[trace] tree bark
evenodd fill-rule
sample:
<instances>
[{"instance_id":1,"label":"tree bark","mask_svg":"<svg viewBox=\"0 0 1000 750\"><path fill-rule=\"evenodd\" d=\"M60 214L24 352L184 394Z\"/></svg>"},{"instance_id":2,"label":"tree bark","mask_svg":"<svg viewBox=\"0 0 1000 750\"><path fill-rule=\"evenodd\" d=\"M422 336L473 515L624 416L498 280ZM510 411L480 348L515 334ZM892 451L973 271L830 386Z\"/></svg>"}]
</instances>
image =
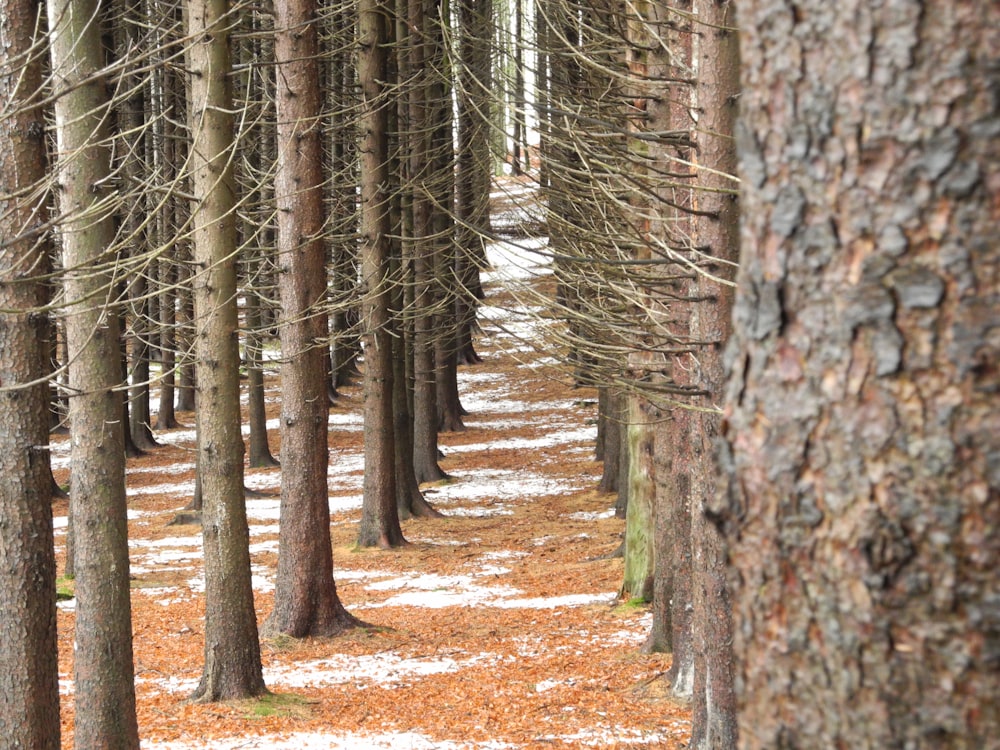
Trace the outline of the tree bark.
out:
<instances>
[{"instance_id":1,"label":"tree bark","mask_svg":"<svg viewBox=\"0 0 1000 750\"><path fill-rule=\"evenodd\" d=\"M198 473L201 483L206 612L205 621L205 661L203 674L191 700L206 702L257 696L265 693L250 572L249 537L244 498L243 469L244 450L240 418L235 254L237 250L232 152L235 146L230 82L231 64L228 6L227 0L189 0L186 17L190 44L186 52L190 77L189 127L191 132L191 175L195 274L193 282L198 433Z\"/></svg>"},{"instance_id":2,"label":"tree bark","mask_svg":"<svg viewBox=\"0 0 1000 750\"><path fill-rule=\"evenodd\" d=\"M1000 5L969 0L894 3L740 0L744 86L739 143L743 209L743 259L734 314L735 335L723 432L730 483L715 511L727 534L732 571L741 748L833 747L943 750L1000 746L1000 420L995 398L1000 384L1000 269L996 244L1000 213L1000 104L997 83Z\"/></svg>"},{"instance_id":3,"label":"tree bark","mask_svg":"<svg viewBox=\"0 0 1000 750\"><path fill-rule=\"evenodd\" d=\"M639 394L631 393L625 396L627 416L623 428L627 435L628 445L626 471L622 479L629 485L624 551L625 565L622 594L627 597L652 600L655 559L654 528L654 502L655 496L654 475L655 437L648 401Z\"/></svg>"},{"instance_id":4,"label":"tree bark","mask_svg":"<svg viewBox=\"0 0 1000 750\"><path fill-rule=\"evenodd\" d=\"M334 635L357 624L338 599L333 573L328 485L328 399L325 360L326 318L322 305L327 283L322 235L324 220L321 112L317 0L286 0L275 5L276 110L278 126L278 159L275 181L278 223L278 281L282 315L279 327L282 351L281 383L282 387L281 442L282 469L279 549L274 608L265 625L265 631L298 637Z\"/></svg>"},{"instance_id":5,"label":"tree bark","mask_svg":"<svg viewBox=\"0 0 1000 750\"><path fill-rule=\"evenodd\" d=\"M460 364L474 364L481 361L473 346L472 335L476 322L476 303L484 296L479 271L487 265L484 237L491 231L489 205L492 168L489 132L490 92L492 88L491 54L492 50L493 4L479 0L461 0L457 5L459 28L459 55L462 63L456 75L457 132L458 148L456 156L455 189L456 298L457 356Z\"/></svg>"},{"instance_id":6,"label":"tree bark","mask_svg":"<svg viewBox=\"0 0 1000 750\"><path fill-rule=\"evenodd\" d=\"M612 386L605 385L598 388L599 404L598 408L599 430L598 447L599 455L596 459L602 462L603 470L597 491L610 493L618 491L622 468L621 433L623 429L622 398L621 393Z\"/></svg>"},{"instance_id":7,"label":"tree bark","mask_svg":"<svg viewBox=\"0 0 1000 750\"><path fill-rule=\"evenodd\" d=\"M47 296L44 282L36 275L50 264L45 256L52 249L37 229L47 219L43 200L17 197L41 184L45 177L44 112L34 99L42 89L42 63L31 51L39 41L30 31L39 28L40 5L29 0L5 0L0 3L0 36L8 42L0 51L0 167L0 234L5 240L0 252L0 383L4 388L0 393L0 726L9 747L57 750L60 746L59 703L55 596L56 564L54 553L51 499L53 483L46 446L49 432L49 385L42 380L50 371L50 323L38 310Z\"/></svg>"},{"instance_id":8,"label":"tree bark","mask_svg":"<svg viewBox=\"0 0 1000 750\"><path fill-rule=\"evenodd\" d=\"M75 710L74 747L139 748L135 706L126 511L124 429L121 392L114 390L122 384L119 313L100 304L119 283L110 272L94 268L113 251L114 229L106 184L111 173L108 125L108 100L104 82L95 75L104 65L97 4L91 0L51 0L48 5L51 61L55 91L56 167L59 176L64 300L71 304L65 320L69 377L72 470L70 512L73 519L76 608L74 656Z\"/></svg>"},{"instance_id":9,"label":"tree bark","mask_svg":"<svg viewBox=\"0 0 1000 750\"><path fill-rule=\"evenodd\" d=\"M158 260L159 301L158 305L160 334L159 338L161 374L156 426L159 431L178 427L175 410L177 347L181 339L176 332L178 292L173 287L179 276L177 265L178 248L176 246ZM176 137L177 126L173 118L163 117L163 113L175 114L177 73L164 67L155 72L160 86L159 96L151 96L154 129L165 181L169 182L176 178L179 153L184 153ZM163 202L159 208L157 226L157 242L165 244L175 235L180 216L182 201L178 196Z\"/></svg>"}]
</instances>

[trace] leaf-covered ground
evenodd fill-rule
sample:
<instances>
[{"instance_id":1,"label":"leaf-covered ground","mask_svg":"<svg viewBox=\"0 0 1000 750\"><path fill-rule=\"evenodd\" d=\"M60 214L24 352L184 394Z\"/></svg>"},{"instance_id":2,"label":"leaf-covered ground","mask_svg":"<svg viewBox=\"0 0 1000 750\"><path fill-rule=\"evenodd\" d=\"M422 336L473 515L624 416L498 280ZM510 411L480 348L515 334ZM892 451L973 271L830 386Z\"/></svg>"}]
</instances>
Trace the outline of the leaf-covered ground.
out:
<instances>
[{"instance_id":1,"label":"leaf-covered ground","mask_svg":"<svg viewBox=\"0 0 1000 750\"><path fill-rule=\"evenodd\" d=\"M329 487L336 581L341 599L352 613L372 626L334 639L266 639L262 645L266 683L276 695L262 702L202 705L185 702L200 677L202 660L203 586L199 527L168 525L193 492L193 415L180 415L190 427L157 434L164 447L128 463L136 686L142 747L175 750L201 748L471 748L684 747L689 733L689 711L668 698L660 678L669 666L669 657L638 652L650 625L648 611L617 600L622 561L604 557L618 547L623 523L610 512L614 497L594 492L601 466L593 460L597 395L592 390L570 387L531 344L540 325L502 289L501 276L531 276L513 252L489 278L493 292L482 312L481 365L463 368L461 384L467 431L442 435L443 467L454 479L423 490L445 518L404 522L408 546L394 551L358 550L354 543L360 510L362 473L360 387L346 389L331 411ZM247 469L247 486L273 496L248 498L256 608L261 621L271 611L277 555L279 469ZM63 746L71 748L73 719L72 660L74 601L63 602L59 610ZM278 380L268 377L272 450L278 455ZM67 481L69 448L64 439L52 439L57 479ZM66 502L55 504L60 561L64 550Z\"/></svg>"}]
</instances>

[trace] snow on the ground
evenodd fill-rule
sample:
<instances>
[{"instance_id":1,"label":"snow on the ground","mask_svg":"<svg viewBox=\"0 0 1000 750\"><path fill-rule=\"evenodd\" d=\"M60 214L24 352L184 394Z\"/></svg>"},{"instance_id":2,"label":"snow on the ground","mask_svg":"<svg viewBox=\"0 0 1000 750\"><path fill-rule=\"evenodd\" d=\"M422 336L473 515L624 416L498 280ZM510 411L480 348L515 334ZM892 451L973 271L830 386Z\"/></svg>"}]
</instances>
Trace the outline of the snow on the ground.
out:
<instances>
[{"instance_id":1,"label":"snow on the ground","mask_svg":"<svg viewBox=\"0 0 1000 750\"><path fill-rule=\"evenodd\" d=\"M548 255L545 250L549 244L547 238L523 238L525 239L493 242L487 248L487 259L491 267L481 273L482 283L518 281L522 282L551 274L552 270L548 262Z\"/></svg>"},{"instance_id":2,"label":"snow on the ground","mask_svg":"<svg viewBox=\"0 0 1000 750\"><path fill-rule=\"evenodd\" d=\"M497 741L477 742L461 742L433 740L416 732L382 732L378 733L358 732L354 733L295 733L284 738L270 737L249 738L240 736L227 739L214 739L208 743L197 741L165 742L160 743L143 741L140 747L146 750L358 750L362 747L366 750L503 750L514 746Z\"/></svg>"},{"instance_id":3,"label":"snow on the ground","mask_svg":"<svg viewBox=\"0 0 1000 750\"><path fill-rule=\"evenodd\" d=\"M282 750L369 750L504 750L518 746L494 740L482 741L441 741L413 732L382 732L376 733L359 732L355 733L295 733L282 738L273 737L214 739L208 743L196 741L164 742L141 742L142 750ZM627 729L606 725L589 731L570 734L544 734L534 740L541 744L563 743L584 747L634 746L653 745L671 739L666 733ZM679 735L687 731L687 727L676 722L675 733Z\"/></svg>"},{"instance_id":4,"label":"snow on the ground","mask_svg":"<svg viewBox=\"0 0 1000 750\"><path fill-rule=\"evenodd\" d=\"M569 593L548 597L525 597L522 591L503 582L511 564L529 553L521 550L497 550L470 559L464 574L442 575L420 571L335 570L336 579L361 583L366 590L386 597L352 605L357 610L402 606L432 609L455 606L539 610L614 603L617 593ZM446 452L531 451L549 447L575 453L591 449L597 428L583 425L583 415L573 400L528 404L511 391L513 386L498 374L464 368L459 374L463 404L471 413L470 426L493 437L479 442L444 446ZM546 651L547 645L541 638L526 638L515 647L518 657L484 653L453 653L429 657L404 657L391 651L365 656L335 655L325 659L264 670L267 685L288 688L349 683L365 688L393 688L421 676L448 673L506 658L530 658ZM594 476L559 478L531 470L529 462L523 468L454 471L452 480L425 489L427 499L448 516L511 515L511 503L582 490L593 484ZM415 732L312 733L165 742L142 741L143 750L235 750L239 748L269 748L273 750L352 750L361 747L377 750L499 750L515 746L503 742L439 741ZM183 585L137 588L136 592L165 605L204 590L201 535L130 541L132 574L139 575L169 567L191 573ZM247 499L246 506L251 538L271 537L251 544L251 555L276 554L279 515L280 469L247 469L245 486L274 495ZM493 269L482 274L485 283L523 282L550 272L543 252L545 241L495 242L487 251ZM492 339L508 352L533 350L541 309L507 309L484 304L481 317ZM361 450L332 452L328 475L330 514L355 512L361 507L364 458ZM667 739L666 735L600 725L579 734L538 736L539 743L560 742L585 747L651 745ZM650 626L650 615L635 613L617 634L602 635L603 643L641 643ZM129 489L129 496L163 494L186 499L195 491L193 479ZM191 693L198 679L138 677L142 687L172 694ZM333 430L361 430L364 422L360 413L333 411L328 419ZM275 571L255 563L252 567L253 588L258 592L273 590ZM180 429L157 435L157 440L180 447L195 441L194 429ZM504 438L505 428L544 427L545 433L531 438ZM68 441L52 445L53 467L69 466ZM574 685L574 678L541 681L533 687L539 693ZM585 521L611 517L613 510L569 514L569 519ZM414 539L427 544L466 546L478 540ZM72 694L72 681L63 678L59 686L62 694ZM189 464L166 467L166 474L190 471ZM582 645L598 638L583 632L577 634ZM528 367L549 366L554 360L524 363ZM56 529L65 530L66 517L55 518ZM128 470L131 476L148 470L139 467ZM535 539L536 544L548 544L553 538ZM72 599L59 607L73 609ZM277 420L269 420L268 428L277 428Z\"/></svg>"}]
</instances>

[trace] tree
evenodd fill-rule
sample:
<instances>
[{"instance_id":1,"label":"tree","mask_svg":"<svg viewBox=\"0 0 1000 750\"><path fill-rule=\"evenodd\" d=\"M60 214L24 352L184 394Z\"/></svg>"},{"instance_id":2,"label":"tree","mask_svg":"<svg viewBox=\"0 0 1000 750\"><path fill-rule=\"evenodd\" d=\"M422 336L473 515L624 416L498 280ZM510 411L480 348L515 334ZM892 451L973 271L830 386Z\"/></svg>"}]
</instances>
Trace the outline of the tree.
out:
<instances>
[{"instance_id":1,"label":"tree","mask_svg":"<svg viewBox=\"0 0 1000 750\"><path fill-rule=\"evenodd\" d=\"M74 653L75 712L75 747L139 748L135 706L126 510L124 432L122 413L119 312L106 304L119 281L114 274L113 197L110 192L109 99L103 78L97 74L105 68L97 3L90 0L50 0L48 8L57 154L55 167L58 184L67 354L72 468L70 510L74 533L74 567L77 599Z\"/></svg>"},{"instance_id":2,"label":"tree","mask_svg":"<svg viewBox=\"0 0 1000 750\"><path fill-rule=\"evenodd\" d=\"M390 276L395 280L390 293L393 386L394 444L394 459L396 479L397 512L401 521L417 516L441 516L425 499L420 489L414 465L414 422L412 412L412 358L413 326L406 314L408 303L412 303L413 292L407 271L410 265L404 261L403 244L412 234L412 203L400 188L392 191L389 210L392 235L390 245ZM396 105L387 109L387 126L390 134L395 134L390 140L389 170L399 185L405 184L408 160L400 158L401 150L399 144L406 141L410 130L400 124L409 122L409 96L399 95L396 100ZM407 0L396 0L395 29L397 49L405 49L411 39L407 25ZM388 59L395 64L389 74L394 81L411 80L408 54L395 54Z\"/></svg>"},{"instance_id":3,"label":"tree","mask_svg":"<svg viewBox=\"0 0 1000 750\"><path fill-rule=\"evenodd\" d=\"M197 467L203 498L202 517L206 596L204 672L192 700L211 701L258 696L265 692L250 572L249 539L243 484L243 445L240 421L239 392L239 359L237 334L235 197L232 164L235 145L230 78L231 66L229 25L232 21L227 0L189 0L186 13L189 42L186 52L190 81L188 124L191 135L191 160L192 210L195 275L193 281L198 432Z\"/></svg>"},{"instance_id":4,"label":"tree","mask_svg":"<svg viewBox=\"0 0 1000 750\"><path fill-rule=\"evenodd\" d=\"M0 350L0 462L0 722L5 744L16 747L56 750L60 747L60 725L51 719L59 712L55 595L56 563L54 554L51 503L52 479L45 447L49 429L49 387L44 379L49 370L50 326L41 309L47 293L38 273L47 268L50 246L38 229L46 220L44 112L36 99L42 90L42 62L33 49L39 42L39 4L22 0L6 0L0 4L0 34L8 42L0 51L0 192Z\"/></svg>"},{"instance_id":5,"label":"tree","mask_svg":"<svg viewBox=\"0 0 1000 750\"><path fill-rule=\"evenodd\" d=\"M281 442L282 471L278 565L274 609L266 624L266 631L300 637L311 635L330 636L356 624L340 602L334 584L327 479L328 453L328 378L325 366L327 322L322 303L327 283L322 232L324 222L321 113L316 0L280 0L275 7L276 98L278 154L275 182L278 223L278 280L282 314L280 329L282 353L281 386L282 393Z\"/></svg>"},{"instance_id":6,"label":"tree","mask_svg":"<svg viewBox=\"0 0 1000 750\"><path fill-rule=\"evenodd\" d=\"M737 165L733 137L740 87L738 38L734 6L729 1L695 0L699 36L695 46L697 58L696 103L700 113L697 125L697 216L694 224L697 250L701 256L692 291L696 301L690 316L690 339L698 345L693 385L706 395L702 409L693 415L692 454L690 477L691 506L692 584L692 633L694 657L693 710L691 747L700 750L726 750L735 746L737 738L733 676L731 605L726 583L726 561L724 539L705 514L717 492L717 466L714 460L714 445L718 438L720 415L715 407L723 400L725 381L722 350L730 336L733 293L732 279L739 253L739 207L734 178Z\"/></svg>"},{"instance_id":7,"label":"tree","mask_svg":"<svg viewBox=\"0 0 1000 750\"><path fill-rule=\"evenodd\" d=\"M179 291L174 286L180 275L177 261L180 250L174 242L185 214L186 198L172 193L159 203L156 220L156 245L171 248L157 260L159 297L157 305L161 372L156 428L163 430L177 427L175 405L176 365L187 357L178 357L177 345L187 337L176 332ZM149 15L161 17L161 25L155 28L155 46L159 53L154 55L156 62L152 72L155 95L149 96L153 123L153 158L165 184L174 184L177 178L178 165L184 163L184 139L178 136L178 121L183 121L183 103L181 74L174 67L164 64L163 58L171 51L164 38L169 30L175 30L179 27L180 5L175 2L162 7L157 0L147 0ZM164 19L170 19L169 26Z\"/></svg>"},{"instance_id":8,"label":"tree","mask_svg":"<svg viewBox=\"0 0 1000 750\"><path fill-rule=\"evenodd\" d=\"M147 260L145 256L153 233L152 224L148 219L153 199L143 187L146 165L151 163L145 149L152 136L152 129L144 127L148 87L143 73L128 69L122 75L124 94L113 106L115 127L120 134L116 168L123 177L124 198L118 205L119 241L123 254L134 258L133 271L123 285L128 301L121 314L123 363L129 388L123 392L128 427L125 432L127 455L139 455L158 446L151 430L150 389L150 340L153 336L151 306L158 296L150 293L150 268L155 272L155 260ZM140 0L119 0L107 6L114 20L109 19L117 56L123 60L148 43L139 35L145 19L145 8Z\"/></svg>"},{"instance_id":9,"label":"tree","mask_svg":"<svg viewBox=\"0 0 1000 750\"><path fill-rule=\"evenodd\" d=\"M361 276L363 288L364 386L364 443L365 465L362 514L358 540L360 546L394 547L405 543L399 522L396 486L392 377L392 339L390 332L391 279L390 274L390 204L387 189L389 181L387 71L387 48L390 40L388 21L392 16L391 9L379 0L362 0L359 8L358 45L358 73L363 99L361 158Z\"/></svg>"},{"instance_id":10,"label":"tree","mask_svg":"<svg viewBox=\"0 0 1000 750\"><path fill-rule=\"evenodd\" d=\"M253 7L246 15L238 49L239 66L242 70L238 85L246 94L241 138L245 146L241 151L240 190L247 203L241 214L239 225L242 247L240 273L242 286L245 327L243 349L248 391L248 465L254 468L279 466L268 443L263 357L266 297L270 289L271 269L274 263L277 230L272 167L278 160L275 152L277 132L273 116L274 98L274 49L269 36L270 13Z\"/></svg>"},{"instance_id":11,"label":"tree","mask_svg":"<svg viewBox=\"0 0 1000 750\"><path fill-rule=\"evenodd\" d=\"M484 296L479 271L486 266L485 237L491 232L489 204L492 170L491 140L489 132L492 90L492 45L493 3L489 0L461 0L457 3L459 64L456 74L456 135L458 146L455 162L455 274L456 280L455 313L457 360L463 364L473 364L481 361L473 346L472 335L476 320L476 301Z\"/></svg>"},{"instance_id":12,"label":"tree","mask_svg":"<svg viewBox=\"0 0 1000 750\"><path fill-rule=\"evenodd\" d=\"M1000 47L1000 4L975 2L873 3L808 0L787 8L766 0L740 0L743 66L742 127L738 138L742 186L742 248L723 435L723 458L729 481L714 511L727 536L732 578L741 748L996 748L1000 734L1000 578L1000 419L996 407L1000 353L995 324L1000 316L1000 270L996 242L1000 210L998 114L997 51Z\"/></svg>"},{"instance_id":13,"label":"tree","mask_svg":"<svg viewBox=\"0 0 1000 750\"><path fill-rule=\"evenodd\" d=\"M409 0L407 9L408 35L408 70L413 78L409 90L409 116L406 134L409 156L407 188L411 213L409 251L413 280L412 346L413 372L413 458L415 475L419 483L437 481L448 477L438 464L438 413L435 344L439 332L436 327L439 296L439 277L436 273L439 256L439 239L435 233L435 218L441 208L435 205L439 175L436 169L434 145L438 106L435 82L440 62L435 26L440 10L438 0Z\"/></svg>"}]
</instances>

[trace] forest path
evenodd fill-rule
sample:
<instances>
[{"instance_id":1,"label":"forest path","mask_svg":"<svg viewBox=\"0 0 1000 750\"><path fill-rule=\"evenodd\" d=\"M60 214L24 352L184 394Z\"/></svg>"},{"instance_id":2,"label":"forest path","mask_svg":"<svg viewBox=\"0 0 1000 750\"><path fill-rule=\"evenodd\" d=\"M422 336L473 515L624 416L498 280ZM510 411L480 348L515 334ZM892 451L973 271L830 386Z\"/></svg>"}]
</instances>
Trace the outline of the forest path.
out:
<instances>
[{"instance_id":1,"label":"forest path","mask_svg":"<svg viewBox=\"0 0 1000 750\"><path fill-rule=\"evenodd\" d=\"M602 558L618 546L623 523L610 512L614 497L594 492L601 466L593 460L597 394L566 385L552 361L530 345L545 324L507 291L506 279L533 275L523 264L532 255L514 251L492 256L498 268L487 275L488 298L480 316L484 331L476 343L484 363L463 369L460 376L467 431L442 435L443 467L454 479L424 488L427 497L446 517L403 522L409 546L391 551L355 549L362 474L360 387L346 389L331 413L329 484L335 572L339 595L350 612L375 627L331 639L275 639L262 642L266 684L282 698L255 704L189 705L185 701L201 675L203 599L200 529L167 525L193 490L193 429L157 433L165 447L129 463L128 477L137 701L143 748L166 750L258 748L444 748L684 747L689 733L689 712L662 695L660 676L670 664L667 656L638 654L650 623L647 611L617 601L622 561ZM247 485L276 495L248 500L256 609L261 620L271 611L277 555L279 469L247 469ZM72 601L59 607L60 663L63 691L63 747L72 743ZM268 376L272 450L278 455L278 381ZM53 455L58 480L67 478L68 444L54 438ZM66 503L55 505L60 570L64 553Z\"/></svg>"}]
</instances>

